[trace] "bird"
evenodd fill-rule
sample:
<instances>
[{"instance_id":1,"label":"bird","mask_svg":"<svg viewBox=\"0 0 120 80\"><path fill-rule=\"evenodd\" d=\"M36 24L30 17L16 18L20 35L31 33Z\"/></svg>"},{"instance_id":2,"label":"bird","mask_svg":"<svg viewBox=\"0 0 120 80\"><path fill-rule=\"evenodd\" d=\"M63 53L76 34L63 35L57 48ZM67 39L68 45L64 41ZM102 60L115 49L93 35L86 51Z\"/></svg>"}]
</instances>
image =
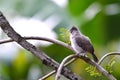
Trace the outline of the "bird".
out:
<instances>
[{"instance_id":1,"label":"bird","mask_svg":"<svg viewBox=\"0 0 120 80\"><path fill-rule=\"evenodd\" d=\"M69 30L70 34L70 39L71 45L73 49L76 53L84 56L88 53L92 54L92 56L95 62L98 62L98 58L96 56L94 52L94 48L90 40L87 36L83 35L76 26L74 26Z\"/></svg>"}]
</instances>

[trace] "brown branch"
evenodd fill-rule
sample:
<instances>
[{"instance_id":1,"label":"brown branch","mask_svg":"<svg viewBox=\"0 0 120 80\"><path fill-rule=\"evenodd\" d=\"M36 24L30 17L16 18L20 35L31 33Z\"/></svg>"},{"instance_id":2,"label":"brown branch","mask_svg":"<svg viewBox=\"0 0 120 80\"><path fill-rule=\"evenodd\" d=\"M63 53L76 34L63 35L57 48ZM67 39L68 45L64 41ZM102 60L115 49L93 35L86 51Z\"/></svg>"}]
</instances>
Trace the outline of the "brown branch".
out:
<instances>
[{"instance_id":1,"label":"brown branch","mask_svg":"<svg viewBox=\"0 0 120 80\"><path fill-rule=\"evenodd\" d=\"M28 42L20 35L11 27L9 23L0 11L0 26L1 28L8 36L9 37L20 45L25 49L29 51L34 55L40 59L43 63L44 64L48 66L53 68L53 69L57 70L57 69L59 65L58 63L49 57L43 52L30 43ZM71 80L79 80L81 79L77 76L71 71L66 68L63 68L63 70L62 74L66 77Z\"/></svg>"}]
</instances>

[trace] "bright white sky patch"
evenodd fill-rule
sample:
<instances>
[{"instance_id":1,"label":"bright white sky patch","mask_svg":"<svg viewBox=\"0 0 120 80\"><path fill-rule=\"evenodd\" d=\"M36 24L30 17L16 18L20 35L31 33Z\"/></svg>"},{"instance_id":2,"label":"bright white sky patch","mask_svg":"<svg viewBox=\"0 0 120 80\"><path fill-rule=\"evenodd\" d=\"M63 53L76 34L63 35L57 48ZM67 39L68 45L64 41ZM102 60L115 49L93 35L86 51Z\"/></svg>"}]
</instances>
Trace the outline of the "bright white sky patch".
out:
<instances>
[{"instance_id":1,"label":"bright white sky patch","mask_svg":"<svg viewBox=\"0 0 120 80\"><path fill-rule=\"evenodd\" d=\"M62 7L66 6L68 2L66 1L68 0L50 0L54 2L61 7Z\"/></svg>"},{"instance_id":2,"label":"bright white sky patch","mask_svg":"<svg viewBox=\"0 0 120 80\"><path fill-rule=\"evenodd\" d=\"M50 26L39 20L35 19L20 18L17 18L13 20L12 19L11 24L17 33L18 32L20 35L25 36L31 36L44 37L54 39L56 39L56 34L55 34Z\"/></svg>"}]
</instances>

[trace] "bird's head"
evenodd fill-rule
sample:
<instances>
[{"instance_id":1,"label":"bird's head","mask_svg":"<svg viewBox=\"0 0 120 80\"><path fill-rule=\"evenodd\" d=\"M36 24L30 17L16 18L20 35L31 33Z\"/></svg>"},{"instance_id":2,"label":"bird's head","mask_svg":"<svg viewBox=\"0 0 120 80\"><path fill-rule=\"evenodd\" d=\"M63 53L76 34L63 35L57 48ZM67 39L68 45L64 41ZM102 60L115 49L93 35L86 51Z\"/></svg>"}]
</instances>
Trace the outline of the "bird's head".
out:
<instances>
[{"instance_id":1,"label":"bird's head","mask_svg":"<svg viewBox=\"0 0 120 80\"><path fill-rule=\"evenodd\" d=\"M78 28L74 26L68 31L72 34L73 34L77 32L79 32Z\"/></svg>"}]
</instances>

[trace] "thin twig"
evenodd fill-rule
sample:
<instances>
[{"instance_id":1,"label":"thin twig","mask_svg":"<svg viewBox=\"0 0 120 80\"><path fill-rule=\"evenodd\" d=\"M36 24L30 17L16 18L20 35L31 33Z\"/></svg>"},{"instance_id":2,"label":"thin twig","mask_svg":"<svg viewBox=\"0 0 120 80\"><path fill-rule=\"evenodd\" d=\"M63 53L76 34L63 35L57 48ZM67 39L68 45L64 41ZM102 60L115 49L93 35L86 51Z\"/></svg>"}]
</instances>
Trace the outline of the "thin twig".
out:
<instances>
[{"instance_id":1,"label":"thin twig","mask_svg":"<svg viewBox=\"0 0 120 80\"><path fill-rule=\"evenodd\" d=\"M46 75L39 79L37 80L45 80L46 79L56 72L54 69L53 71L52 71Z\"/></svg>"},{"instance_id":2,"label":"thin twig","mask_svg":"<svg viewBox=\"0 0 120 80\"><path fill-rule=\"evenodd\" d=\"M55 80L59 80L60 79L60 75L64 66L64 65L66 62L67 61L75 57L78 57L74 54L72 55L70 55L63 59L63 60L59 66L59 67L56 74ZM82 80L82 79L81 78L81 80Z\"/></svg>"},{"instance_id":3,"label":"thin twig","mask_svg":"<svg viewBox=\"0 0 120 80\"><path fill-rule=\"evenodd\" d=\"M0 43L1 44L12 42L15 40L9 39L5 40L1 40Z\"/></svg>"},{"instance_id":4,"label":"thin twig","mask_svg":"<svg viewBox=\"0 0 120 80\"><path fill-rule=\"evenodd\" d=\"M65 43L60 41L47 38L41 37L22 37L26 40L41 40L50 42L58 45L62 46L71 50L72 48L72 47ZM4 40L0 41L0 45L1 44L12 42L15 40L12 39L6 39L8 40Z\"/></svg>"},{"instance_id":5,"label":"thin twig","mask_svg":"<svg viewBox=\"0 0 120 80\"><path fill-rule=\"evenodd\" d=\"M98 64L101 64L105 58L106 58L111 55L120 55L120 52L111 52L106 54L99 60Z\"/></svg>"}]
</instances>

